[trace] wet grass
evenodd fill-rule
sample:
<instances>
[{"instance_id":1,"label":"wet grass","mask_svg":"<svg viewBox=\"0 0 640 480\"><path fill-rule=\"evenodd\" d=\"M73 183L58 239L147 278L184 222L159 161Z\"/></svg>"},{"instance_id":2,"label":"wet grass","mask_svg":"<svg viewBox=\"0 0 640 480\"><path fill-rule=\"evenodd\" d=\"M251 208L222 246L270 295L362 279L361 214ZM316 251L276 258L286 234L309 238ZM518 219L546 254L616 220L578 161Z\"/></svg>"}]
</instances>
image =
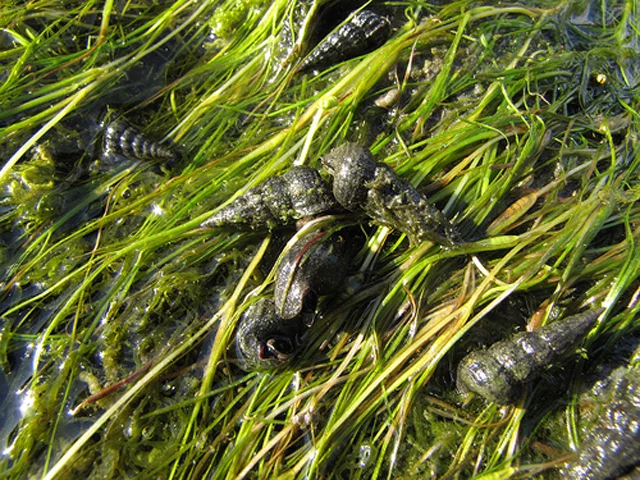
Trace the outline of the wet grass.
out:
<instances>
[{"instance_id":1,"label":"wet grass","mask_svg":"<svg viewBox=\"0 0 640 480\"><path fill-rule=\"evenodd\" d=\"M307 50L313 22L302 22L289 43L283 41L283 24L296 24L303 2L176 2L150 6L142 3L84 2L62 12L57 3L38 0L24 5L4 5L0 14L0 154L3 160L0 216L2 333L0 339L2 408L0 472L3 477L275 478L326 477L520 478L535 475L552 478L582 440L579 398L585 376L607 357L616 355L619 338L637 335L640 248L638 16L634 2L541 2L536 6L493 6L463 1L440 6L419 2L373 2L393 19L394 35L379 49L314 75L295 72L300 50ZM360 223L367 240L353 259L344 294L321 300L321 313L307 335L305 348L292 365L280 371L242 372L234 355L234 326L250 302L273 289L271 265L283 246L282 233L199 228L214 211L267 177L298 163L317 166L324 152L346 140L361 142L429 197L458 226L466 243L451 250L428 243L412 246L404 236L353 215L326 217L325 224ZM528 327L532 328L591 305L607 308L577 357L524 392L517 406L502 407L457 393L454 370L463 354ZM181 159L172 166L101 155L100 120L121 114L150 135L175 144ZM395 88L396 99L380 108L373 101Z\"/></svg>"}]
</instances>

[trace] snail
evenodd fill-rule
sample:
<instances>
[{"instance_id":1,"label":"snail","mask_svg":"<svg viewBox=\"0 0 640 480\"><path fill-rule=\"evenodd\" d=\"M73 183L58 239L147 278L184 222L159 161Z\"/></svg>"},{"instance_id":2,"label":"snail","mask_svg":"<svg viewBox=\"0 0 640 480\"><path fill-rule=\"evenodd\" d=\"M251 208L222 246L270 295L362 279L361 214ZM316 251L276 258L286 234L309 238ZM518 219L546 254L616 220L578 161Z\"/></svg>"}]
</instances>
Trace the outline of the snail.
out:
<instances>
[{"instance_id":1,"label":"snail","mask_svg":"<svg viewBox=\"0 0 640 480\"><path fill-rule=\"evenodd\" d=\"M523 386L539 377L545 367L548 367L574 349L576 344L592 328L603 309L594 309L540 328L533 332L520 333L509 339L495 343L485 351L474 351L461 360L457 370L457 386L463 393L474 392L497 404L512 404L518 399Z\"/></svg>"},{"instance_id":2,"label":"snail","mask_svg":"<svg viewBox=\"0 0 640 480\"><path fill-rule=\"evenodd\" d=\"M390 22L384 17L370 10L365 9L357 12L346 22L322 40L301 63L299 70L304 71L323 68L372 51L382 45L389 37L391 30Z\"/></svg>"},{"instance_id":3,"label":"snail","mask_svg":"<svg viewBox=\"0 0 640 480\"><path fill-rule=\"evenodd\" d=\"M347 272L347 262L345 258L346 249L344 236L337 234L331 235L326 232L313 231L299 238L293 246L286 251L279 265L276 275L274 297L277 314L284 318L292 318L300 314L306 299L329 294L337 290L343 282Z\"/></svg>"},{"instance_id":4,"label":"snail","mask_svg":"<svg viewBox=\"0 0 640 480\"><path fill-rule=\"evenodd\" d=\"M346 254L348 250L345 238L342 233L330 233L322 231L312 231L300 236L284 254L280 262L276 276L273 298L267 297L261 299L249 307L240 321L236 335L236 348L243 367L247 370L263 368L272 368L284 365L296 354L302 344L301 339L302 335L312 324L316 314L317 297L335 292L343 282L347 271Z\"/></svg>"},{"instance_id":5,"label":"snail","mask_svg":"<svg viewBox=\"0 0 640 480\"><path fill-rule=\"evenodd\" d=\"M276 313L274 302L272 298L262 298L248 308L239 322L236 335L236 348L238 357L244 369L249 370L264 368L273 368L283 365L296 354L301 344L300 337L307 328L307 311L294 318L284 319Z\"/></svg>"},{"instance_id":6,"label":"snail","mask_svg":"<svg viewBox=\"0 0 640 480\"><path fill-rule=\"evenodd\" d=\"M606 390L605 396L609 397L608 402L599 416L597 422L589 431L576 460L566 465L562 471L563 477L573 480L584 479L594 480L616 478L626 474L638 473L640 462L640 366L630 367L620 367L612 372L613 381ZM632 474L629 478L638 478Z\"/></svg>"},{"instance_id":7,"label":"snail","mask_svg":"<svg viewBox=\"0 0 640 480\"><path fill-rule=\"evenodd\" d=\"M254 229L273 228L286 225L303 218L313 216L330 210L337 205L329 187L317 170L308 167L298 166L290 169L281 175L270 177L257 186L251 189L228 205L201 223L202 227L224 227L228 226L243 227Z\"/></svg>"},{"instance_id":8,"label":"snail","mask_svg":"<svg viewBox=\"0 0 640 480\"><path fill-rule=\"evenodd\" d=\"M129 158L140 160L162 159L171 162L176 159L176 155L169 149L163 146L151 139L145 134L122 119L118 119L109 123L105 128L104 135L104 153L119 155Z\"/></svg>"},{"instance_id":9,"label":"snail","mask_svg":"<svg viewBox=\"0 0 640 480\"><path fill-rule=\"evenodd\" d=\"M445 246L452 246L461 242L460 236L449 220L409 183L399 178L389 166L381 163L376 163L368 149L356 143L346 143L331 150L323 159L323 165L333 177L333 194L338 203L347 210L364 213L378 223L390 226L406 234L414 244L429 240Z\"/></svg>"}]
</instances>

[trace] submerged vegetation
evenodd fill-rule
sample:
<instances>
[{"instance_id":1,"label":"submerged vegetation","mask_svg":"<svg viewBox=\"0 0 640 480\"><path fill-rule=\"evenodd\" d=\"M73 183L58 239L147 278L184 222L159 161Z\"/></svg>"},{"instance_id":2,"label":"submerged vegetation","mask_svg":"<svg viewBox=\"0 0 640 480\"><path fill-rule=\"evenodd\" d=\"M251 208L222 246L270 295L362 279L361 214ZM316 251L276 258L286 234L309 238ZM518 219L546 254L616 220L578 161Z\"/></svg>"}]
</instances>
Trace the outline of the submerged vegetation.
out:
<instances>
[{"instance_id":1,"label":"submerged vegetation","mask_svg":"<svg viewBox=\"0 0 640 480\"><path fill-rule=\"evenodd\" d=\"M627 365L638 343L640 298L640 14L634 1L500 2L368 2L366 6L388 21L388 38L373 50L314 71L299 69L307 53L366 3L296 0L132 2L5 2L0 9L0 248L0 369L0 475L4 478L276 478L383 478L409 475L422 478L555 478L564 464L576 458L591 423L589 390L600 375ZM463 241L447 248L428 241L413 242L398 230L376 224L358 212L335 211L315 219L296 235L295 226L253 230L201 224L264 180L300 165L318 168L325 153L347 141L361 144L423 195L455 226ZM282 368L245 372L235 348L236 325L250 306L273 296L275 273L294 236L314 231L341 232L353 252L339 293L319 297L316 317L305 326L300 353ZM590 308L605 309L577 352L524 388L513 405L503 406L457 391L455 371L464 355L526 330L559 321ZM174 153L176 158L127 158L125 148L104 150L106 124L124 119Z\"/></svg>"}]
</instances>

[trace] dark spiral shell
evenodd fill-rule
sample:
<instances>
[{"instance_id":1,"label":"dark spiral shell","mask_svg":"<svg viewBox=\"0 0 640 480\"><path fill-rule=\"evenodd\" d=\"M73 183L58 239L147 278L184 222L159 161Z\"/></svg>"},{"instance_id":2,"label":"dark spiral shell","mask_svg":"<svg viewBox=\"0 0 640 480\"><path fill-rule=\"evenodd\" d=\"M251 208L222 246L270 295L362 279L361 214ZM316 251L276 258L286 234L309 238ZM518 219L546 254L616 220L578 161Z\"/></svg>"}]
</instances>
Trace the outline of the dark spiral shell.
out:
<instances>
[{"instance_id":1,"label":"dark spiral shell","mask_svg":"<svg viewBox=\"0 0 640 480\"><path fill-rule=\"evenodd\" d=\"M349 21L330 34L317 45L303 61L299 67L300 71L325 68L329 66L372 51L382 45L389 37L391 30L390 22L384 17L370 10L361 10L353 15Z\"/></svg>"},{"instance_id":2,"label":"dark spiral shell","mask_svg":"<svg viewBox=\"0 0 640 480\"><path fill-rule=\"evenodd\" d=\"M274 297L277 314L284 318L292 318L297 316L302 312L305 302L311 297L326 295L334 292L343 284L347 271L345 240L340 234L329 235L325 232L314 231L301 237L285 254L281 261L276 275Z\"/></svg>"},{"instance_id":3,"label":"dark spiral shell","mask_svg":"<svg viewBox=\"0 0 640 480\"><path fill-rule=\"evenodd\" d=\"M576 460L566 465L562 472L563 477L573 480L602 480L615 478L627 474L637 474L640 466L640 366L627 368L621 367L613 371L611 375L613 380L604 393L607 403L600 415L596 424L589 431Z\"/></svg>"},{"instance_id":4,"label":"dark spiral shell","mask_svg":"<svg viewBox=\"0 0 640 480\"><path fill-rule=\"evenodd\" d=\"M122 119L118 119L108 124L105 129L104 136L104 153L119 155L129 158L140 160L145 160L158 159L165 160L170 162L176 160L176 155L169 149L160 145L136 128L130 125Z\"/></svg>"},{"instance_id":5,"label":"dark spiral shell","mask_svg":"<svg viewBox=\"0 0 640 480\"><path fill-rule=\"evenodd\" d=\"M443 213L431 205L426 198L407 182L399 178L388 165L376 163L368 149L356 143L346 143L331 150L323 159L323 163L333 177L333 193L338 203L349 211L361 211L378 223L390 226L407 234L414 244L429 240L448 247L461 242L459 234Z\"/></svg>"},{"instance_id":6,"label":"dark spiral shell","mask_svg":"<svg viewBox=\"0 0 640 480\"><path fill-rule=\"evenodd\" d=\"M498 404L512 404L518 399L525 385L540 376L544 368L548 367L574 349L576 344L592 328L603 309L594 309L538 329L533 332L523 332L510 339L498 342L485 351L475 351L464 357L457 368L457 387L463 392L476 392L488 400Z\"/></svg>"},{"instance_id":7,"label":"dark spiral shell","mask_svg":"<svg viewBox=\"0 0 640 480\"><path fill-rule=\"evenodd\" d=\"M249 307L240 320L236 334L236 348L238 357L245 371L264 368L273 368L283 365L295 355L300 346L300 336L308 328L304 315L289 319L284 319L276 314L274 302L271 298L262 298Z\"/></svg>"},{"instance_id":8,"label":"dark spiral shell","mask_svg":"<svg viewBox=\"0 0 640 480\"><path fill-rule=\"evenodd\" d=\"M323 213L335 207L336 203L327 184L315 169L300 166L292 168L280 176L271 177L249 191L213 215L202 223L203 227L237 226L255 229L272 228L289 224L299 219Z\"/></svg>"}]
</instances>

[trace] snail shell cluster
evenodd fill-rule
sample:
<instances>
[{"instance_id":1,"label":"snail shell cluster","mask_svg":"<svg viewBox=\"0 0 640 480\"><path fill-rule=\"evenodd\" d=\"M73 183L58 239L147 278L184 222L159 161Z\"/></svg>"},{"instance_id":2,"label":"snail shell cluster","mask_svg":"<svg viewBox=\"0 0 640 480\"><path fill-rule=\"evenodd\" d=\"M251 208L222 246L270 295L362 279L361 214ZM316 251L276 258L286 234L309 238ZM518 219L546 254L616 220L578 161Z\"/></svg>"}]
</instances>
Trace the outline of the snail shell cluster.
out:
<instances>
[{"instance_id":1,"label":"snail shell cluster","mask_svg":"<svg viewBox=\"0 0 640 480\"><path fill-rule=\"evenodd\" d=\"M533 332L523 332L509 339L495 343L485 351L475 351L466 356L459 364L457 372L457 382L459 390L463 392L474 392L497 404L511 404L517 401L525 385L539 377L545 369L575 349L576 345L595 324L598 317L604 310L594 309L540 328Z\"/></svg>"},{"instance_id":2,"label":"snail shell cluster","mask_svg":"<svg viewBox=\"0 0 640 480\"><path fill-rule=\"evenodd\" d=\"M322 214L340 207L356 213L363 213L375 222L392 227L408 235L414 245L429 240L445 246L452 246L461 242L460 236L449 220L409 183L399 178L389 166L375 162L369 150L357 143L346 143L331 150L323 159L323 165L333 178L332 187L323 179L318 171L309 167L294 167L279 176L271 177L247 192L203 222L202 227L246 227L254 229L273 228L290 224L297 220Z\"/></svg>"},{"instance_id":3,"label":"snail shell cluster","mask_svg":"<svg viewBox=\"0 0 640 480\"><path fill-rule=\"evenodd\" d=\"M328 212L343 209L368 216L375 222L391 226L407 234L414 243L430 240L450 247L460 241L457 232L443 214L429 203L426 198L398 176L387 165L375 162L371 154L366 148L354 143L348 143L331 150L323 160L323 164L333 178L332 183L325 181L318 170L308 167L296 166L281 175L269 178L215 213L201 224L205 228L235 227L255 229L271 229ZM300 236L283 255L276 276L273 299L256 303L246 311L240 322L237 342L238 354L248 368L278 364L290 358L297 349L299 336L314 317L308 312L315 310L317 297L334 292L343 282L347 272L346 241L342 234L315 231Z\"/></svg>"}]
</instances>

